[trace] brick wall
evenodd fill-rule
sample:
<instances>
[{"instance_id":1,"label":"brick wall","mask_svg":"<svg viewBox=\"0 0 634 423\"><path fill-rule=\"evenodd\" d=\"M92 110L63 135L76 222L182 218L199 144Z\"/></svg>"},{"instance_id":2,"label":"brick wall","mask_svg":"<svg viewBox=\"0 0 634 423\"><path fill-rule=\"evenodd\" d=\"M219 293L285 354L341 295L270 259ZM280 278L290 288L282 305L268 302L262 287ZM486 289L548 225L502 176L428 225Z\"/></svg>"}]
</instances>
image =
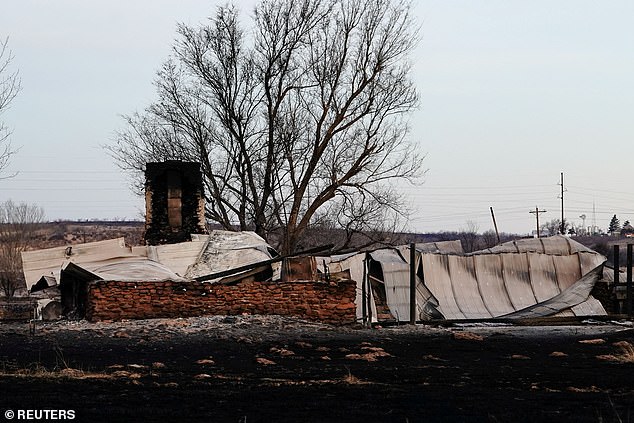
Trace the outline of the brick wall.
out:
<instances>
[{"instance_id":1,"label":"brick wall","mask_svg":"<svg viewBox=\"0 0 634 423\"><path fill-rule=\"evenodd\" d=\"M262 282L246 281L233 285L212 284L193 281L185 282L139 282L97 281L88 285L86 318L91 321L152 318L165 317L187 317L209 315L270 314L290 316L336 324L352 324L356 319L355 295L356 283L352 281L341 281L335 284L330 284L323 282Z\"/></svg>"}]
</instances>

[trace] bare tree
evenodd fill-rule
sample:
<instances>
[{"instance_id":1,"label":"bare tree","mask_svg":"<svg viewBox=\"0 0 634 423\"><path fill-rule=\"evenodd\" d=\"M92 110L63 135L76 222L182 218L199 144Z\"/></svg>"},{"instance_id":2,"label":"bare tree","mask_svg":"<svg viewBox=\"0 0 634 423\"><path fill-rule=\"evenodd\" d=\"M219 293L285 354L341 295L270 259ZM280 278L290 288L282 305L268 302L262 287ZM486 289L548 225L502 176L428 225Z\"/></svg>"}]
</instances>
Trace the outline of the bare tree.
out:
<instances>
[{"instance_id":1,"label":"bare tree","mask_svg":"<svg viewBox=\"0 0 634 423\"><path fill-rule=\"evenodd\" d=\"M549 236L553 236L561 233L562 225L560 219L553 219L548 222L541 225L540 228L543 232L547 232ZM564 221L564 232L567 233L570 226L569 221Z\"/></svg>"},{"instance_id":2,"label":"bare tree","mask_svg":"<svg viewBox=\"0 0 634 423\"><path fill-rule=\"evenodd\" d=\"M142 172L147 161L174 159L200 161L205 176L208 200L207 217L228 229L252 229L287 252L295 251L306 230L327 220L351 231L375 230L375 223L407 215L402 199L392 185L397 178L416 182L423 173L420 148L408 139L408 114L418 105L418 95L410 77L408 56L418 40L418 29L410 13L410 5L403 0L262 0L256 8L252 41L247 39L238 22L238 12L233 6L220 7L208 24L197 28L180 24L173 56L159 72L156 82L159 100L143 112L126 117L127 126L108 149L122 168Z\"/></svg>"},{"instance_id":3,"label":"bare tree","mask_svg":"<svg viewBox=\"0 0 634 423\"><path fill-rule=\"evenodd\" d=\"M482 233L482 239L484 243L484 247L487 248L491 248L497 245L498 243L498 237L495 231L491 230L488 230Z\"/></svg>"},{"instance_id":4,"label":"bare tree","mask_svg":"<svg viewBox=\"0 0 634 423\"><path fill-rule=\"evenodd\" d=\"M41 207L24 203L17 204L9 200L0 204L0 288L6 297L12 297L17 289L25 284L22 269L21 252L25 250L34 238L44 218L44 213Z\"/></svg>"},{"instance_id":5,"label":"bare tree","mask_svg":"<svg viewBox=\"0 0 634 423\"><path fill-rule=\"evenodd\" d=\"M476 221L471 220L467 220L465 227L461 228L459 233L463 247L464 251L468 253L478 250L478 234L479 226Z\"/></svg>"},{"instance_id":6,"label":"bare tree","mask_svg":"<svg viewBox=\"0 0 634 423\"><path fill-rule=\"evenodd\" d=\"M0 41L0 115L7 110L10 104L21 88L21 82L17 71L10 71L10 65L13 59L12 53L8 48L8 36L4 41ZM3 171L8 167L10 157L16 152L12 147L9 139L11 132L1 119L0 121L0 179L8 177L3 175Z\"/></svg>"}]
</instances>

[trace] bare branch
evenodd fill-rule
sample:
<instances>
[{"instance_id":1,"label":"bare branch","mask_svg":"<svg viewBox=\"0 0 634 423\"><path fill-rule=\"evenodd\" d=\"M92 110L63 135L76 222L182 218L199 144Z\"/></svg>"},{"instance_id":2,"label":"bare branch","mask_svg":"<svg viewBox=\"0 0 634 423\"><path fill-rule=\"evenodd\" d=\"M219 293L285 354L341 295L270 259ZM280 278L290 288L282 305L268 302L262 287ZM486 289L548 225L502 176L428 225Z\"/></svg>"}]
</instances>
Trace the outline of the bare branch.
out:
<instances>
[{"instance_id":1,"label":"bare branch","mask_svg":"<svg viewBox=\"0 0 634 423\"><path fill-rule=\"evenodd\" d=\"M13 54L8 48L8 36L4 41L0 41L0 115L2 115L9 107L21 88L21 81L18 71L10 71L10 65L14 58ZM16 175L3 175L3 171L8 167L11 156L18 152L12 146L9 139L11 131L1 119L0 122L0 179L5 179Z\"/></svg>"}]
</instances>

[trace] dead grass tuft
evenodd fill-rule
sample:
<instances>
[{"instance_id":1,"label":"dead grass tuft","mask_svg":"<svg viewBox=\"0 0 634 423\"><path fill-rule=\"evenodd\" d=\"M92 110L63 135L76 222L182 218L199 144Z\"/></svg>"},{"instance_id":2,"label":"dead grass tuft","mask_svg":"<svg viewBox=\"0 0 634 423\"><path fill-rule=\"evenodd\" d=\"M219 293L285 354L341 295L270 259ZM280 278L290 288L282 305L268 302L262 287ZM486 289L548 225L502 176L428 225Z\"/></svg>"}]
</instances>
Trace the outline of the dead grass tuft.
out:
<instances>
[{"instance_id":1,"label":"dead grass tuft","mask_svg":"<svg viewBox=\"0 0 634 423\"><path fill-rule=\"evenodd\" d=\"M599 355L595 357L600 360L619 362L617 363L634 363L634 346L626 341L620 341L612 344L616 346L621 350L616 354L604 355Z\"/></svg>"},{"instance_id":2,"label":"dead grass tuft","mask_svg":"<svg viewBox=\"0 0 634 423\"><path fill-rule=\"evenodd\" d=\"M284 348L271 347L270 349L270 353L277 354L283 357L292 356L296 354L291 350Z\"/></svg>"},{"instance_id":3,"label":"dead grass tuft","mask_svg":"<svg viewBox=\"0 0 634 423\"><path fill-rule=\"evenodd\" d=\"M527 355L518 354L514 354L509 358L517 360L530 360L530 357L526 356Z\"/></svg>"},{"instance_id":4,"label":"dead grass tuft","mask_svg":"<svg viewBox=\"0 0 634 423\"><path fill-rule=\"evenodd\" d=\"M370 362L377 362L379 357L392 357L392 354L389 353L378 347L363 347L362 349L369 352L362 354L358 354L354 353L352 354L348 354L344 357L347 359L356 360L362 360Z\"/></svg>"},{"instance_id":5,"label":"dead grass tuft","mask_svg":"<svg viewBox=\"0 0 634 423\"><path fill-rule=\"evenodd\" d=\"M273 365L277 364L273 361L262 357L257 357L256 360L257 363L263 365Z\"/></svg>"},{"instance_id":6,"label":"dead grass tuft","mask_svg":"<svg viewBox=\"0 0 634 423\"><path fill-rule=\"evenodd\" d=\"M62 369L56 369L50 370L42 366L38 362L28 367L9 370L5 369L0 372L0 377L11 377L32 378L55 379L74 379L78 380L95 379L110 379L111 375L99 372L89 372L77 369L67 367Z\"/></svg>"},{"instance_id":7,"label":"dead grass tuft","mask_svg":"<svg viewBox=\"0 0 634 423\"><path fill-rule=\"evenodd\" d=\"M593 339L583 340L577 341L582 344L597 345L601 345L606 343L605 339L597 338L598 339Z\"/></svg>"},{"instance_id":8,"label":"dead grass tuft","mask_svg":"<svg viewBox=\"0 0 634 423\"><path fill-rule=\"evenodd\" d=\"M430 354L427 355L425 355L421 358L424 360L435 361L440 362L444 362L449 361Z\"/></svg>"},{"instance_id":9,"label":"dead grass tuft","mask_svg":"<svg viewBox=\"0 0 634 423\"><path fill-rule=\"evenodd\" d=\"M472 332L468 332L464 331L466 332L454 332L453 334L453 338L457 340L464 340L479 341L483 341L484 337L480 335L476 334Z\"/></svg>"},{"instance_id":10,"label":"dead grass tuft","mask_svg":"<svg viewBox=\"0 0 634 423\"><path fill-rule=\"evenodd\" d=\"M366 384L368 383L360 379L353 375L352 374L348 368L348 373L342 379L343 382L350 385L355 385Z\"/></svg>"}]
</instances>

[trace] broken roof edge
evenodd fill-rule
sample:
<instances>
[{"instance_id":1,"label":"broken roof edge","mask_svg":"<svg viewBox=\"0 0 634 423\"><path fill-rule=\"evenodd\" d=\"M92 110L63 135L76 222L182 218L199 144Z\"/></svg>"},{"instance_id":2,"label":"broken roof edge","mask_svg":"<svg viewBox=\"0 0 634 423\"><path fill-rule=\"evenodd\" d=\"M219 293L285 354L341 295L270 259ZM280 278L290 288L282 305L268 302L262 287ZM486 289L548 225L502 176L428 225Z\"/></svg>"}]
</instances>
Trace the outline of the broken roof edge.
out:
<instances>
[{"instance_id":1,"label":"broken roof edge","mask_svg":"<svg viewBox=\"0 0 634 423\"><path fill-rule=\"evenodd\" d=\"M519 319L543 317L547 317L562 311L573 307L587 300L590 296L590 294L596 283L601 279L605 261L584 275L572 285L557 295L547 300L535 304L520 310L496 317L500 319Z\"/></svg>"},{"instance_id":2,"label":"broken roof edge","mask_svg":"<svg viewBox=\"0 0 634 423\"><path fill-rule=\"evenodd\" d=\"M561 235L554 235L554 236L543 238L523 238L514 240L499 244L493 247L480 250L464 254L467 255L495 254L514 252L518 253L529 252L533 252L554 255L570 255L581 252L601 254L568 237Z\"/></svg>"}]
</instances>

